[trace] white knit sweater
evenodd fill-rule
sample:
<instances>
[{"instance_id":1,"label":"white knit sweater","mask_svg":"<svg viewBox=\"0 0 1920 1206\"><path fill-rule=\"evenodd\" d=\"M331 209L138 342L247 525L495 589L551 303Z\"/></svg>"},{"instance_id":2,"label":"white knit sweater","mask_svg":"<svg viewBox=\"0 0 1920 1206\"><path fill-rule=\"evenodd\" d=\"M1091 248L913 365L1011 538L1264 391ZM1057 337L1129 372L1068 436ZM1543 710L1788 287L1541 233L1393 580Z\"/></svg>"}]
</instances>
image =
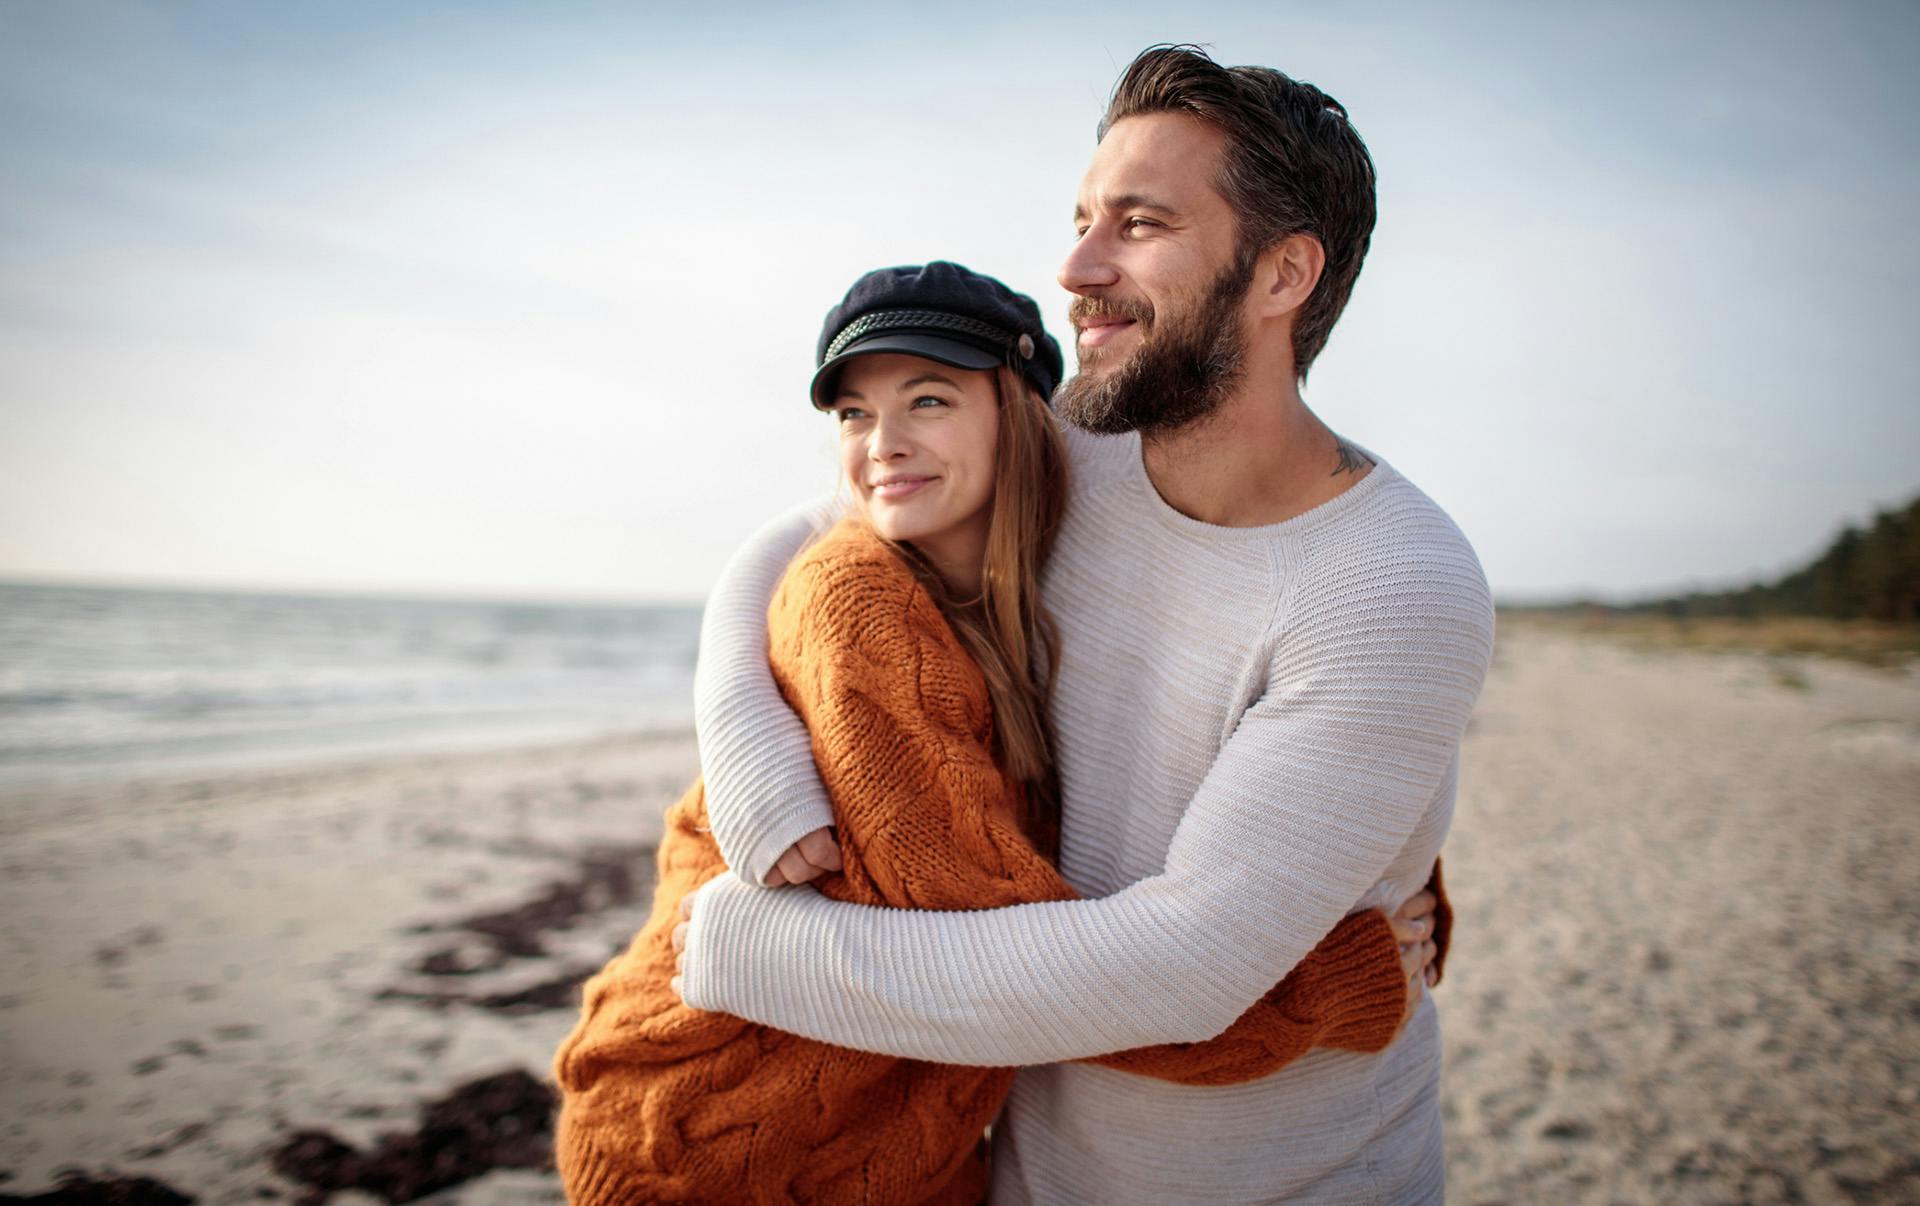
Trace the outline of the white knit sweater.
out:
<instances>
[{"instance_id":1,"label":"white knit sweater","mask_svg":"<svg viewBox=\"0 0 1920 1206\"><path fill-rule=\"evenodd\" d=\"M1026 1066L995 1135L995 1202L1426 1201L1442 1197L1437 1021L1429 1003L1382 1055L1316 1051L1268 1079L1230 1088L1187 1087L1057 1060L1215 1035L1272 986L1347 913L1396 905L1425 883L1451 817L1459 744L1492 653L1492 603L1473 550L1442 510L1384 462L1338 498L1282 524L1226 529L1184 517L1159 498L1142 467L1138 437L1069 436L1073 498L1044 586L1064 639L1054 703L1064 801L1061 869L1087 900L957 914L886 910L830 902L809 889L767 890L724 876L696 897L685 988L689 1003L850 1047L953 1063ZM763 533L732 566L709 604L696 703L712 824L729 863L759 879L787 844L831 819L801 725L784 706L764 663L764 611L782 567L813 527L799 513Z\"/></svg>"}]
</instances>

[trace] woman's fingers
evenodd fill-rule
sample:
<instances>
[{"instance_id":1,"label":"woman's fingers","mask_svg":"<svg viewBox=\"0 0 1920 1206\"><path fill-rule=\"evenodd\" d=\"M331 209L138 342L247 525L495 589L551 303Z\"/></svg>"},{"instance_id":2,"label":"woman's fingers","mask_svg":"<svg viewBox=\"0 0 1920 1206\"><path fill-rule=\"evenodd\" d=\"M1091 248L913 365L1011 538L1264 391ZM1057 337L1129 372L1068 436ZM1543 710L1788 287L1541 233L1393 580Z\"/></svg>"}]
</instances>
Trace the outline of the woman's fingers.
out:
<instances>
[{"instance_id":1,"label":"woman's fingers","mask_svg":"<svg viewBox=\"0 0 1920 1206\"><path fill-rule=\"evenodd\" d=\"M1418 942L1401 944L1399 949L1403 973L1409 981L1419 977L1425 966Z\"/></svg>"},{"instance_id":2,"label":"woman's fingers","mask_svg":"<svg viewBox=\"0 0 1920 1206\"><path fill-rule=\"evenodd\" d=\"M1437 904L1437 897L1430 891L1423 890L1411 897L1388 919L1398 942L1405 944L1430 938L1434 931L1434 915Z\"/></svg>"},{"instance_id":3,"label":"woman's fingers","mask_svg":"<svg viewBox=\"0 0 1920 1206\"><path fill-rule=\"evenodd\" d=\"M1412 920L1431 917L1437 908L1437 896L1432 892L1424 889L1412 896L1400 906L1394 915L1395 919Z\"/></svg>"},{"instance_id":4,"label":"woman's fingers","mask_svg":"<svg viewBox=\"0 0 1920 1206\"><path fill-rule=\"evenodd\" d=\"M1401 963L1407 977L1407 1006L1399 1025L1403 1031L1418 1006L1421 994L1437 982L1437 971L1431 966L1437 951L1435 943L1429 940L1404 943L1400 946Z\"/></svg>"},{"instance_id":5,"label":"woman's fingers","mask_svg":"<svg viewBox=\"0 0 1920 1206\"><path fill-rule=\"evenodd\" d=\"M1399 1033L1403 1031L1416 1012L1420 1003L1421 994L1425 991L1419 975L1415 974L1409 978L1406 984L1406 992L1405 1003L1399 1024L1396 1030L1396 1040Z\"/></svg>"},{"instance_id":6,"label":"woman's fingers","mask_svg":"<svg viewBox=\"0 0 1920 1206\"><path fill-rule=\"evenodd\" d=\"M1432 970L1431 965L1437 953L1436 944L1430 940L1401 943L1399 950L1403 971L1409 980L1423 979L1428 977Z\"/></svg>"},{"instance_id":7,"label":"woman's fingers","mask_svg":"<svg viewBox=\"0 0 1920 1206\"><path fill-rule=\"evenodd\" d=\"M1430 917L1426 917L1409 920L1396 915L1388 920L1397 942L1403 945L1419 942L1431 936L1432 930L1432 921Z\"/></svg>"}]
</instances>

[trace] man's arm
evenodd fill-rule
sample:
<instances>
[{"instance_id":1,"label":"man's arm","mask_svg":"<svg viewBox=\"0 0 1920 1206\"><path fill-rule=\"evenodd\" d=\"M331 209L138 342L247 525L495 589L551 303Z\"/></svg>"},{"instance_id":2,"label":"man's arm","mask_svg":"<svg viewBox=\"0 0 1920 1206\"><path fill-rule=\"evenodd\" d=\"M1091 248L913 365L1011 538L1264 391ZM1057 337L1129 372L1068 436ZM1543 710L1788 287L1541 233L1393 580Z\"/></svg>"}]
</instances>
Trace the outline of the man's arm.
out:
<instances>
[{"instance_id":1,"label":"man's arm","mask_svg":"<svg viewBox=\"0 0 1920 1206\"><path fill-rule=\"evenodd\" d=\"M838 507L831 503L812 503L783 514L753 536L731 559L709 598L703 616L695 684L695 719L711 829L725 859L738 875L755 884L763 883L779 856L804 835L832 823L831 805L815 769L808 730L784 701L767 662L767 608L790 560L836 518Z\"/></svg>"},{"instance_id":2,"label":"man's arm","mask_svg":"<svg viewBox=\"0 0 1920 1206\"><path fill-rule=\"evenodd\" d=\"M1175 831L1164 872L1101 900L1036 904L980 912L940 914L862 908L829 901L814 892L752 893L723 877L695 898L684 983L688 1003L855 1048L952 1063L994 1065L1055 1062L1157 1043L1201 1041L1221 1032L1311 950L1382 875L1455 765L1458 745L1491 655L1491 608L1483 584L1408 582L1390 567L1373 574L1355 612L1365 623L1314 624L1316 639L1289 642L1276 662L1267 694L1243 717Z\"/></svg>"}]
</instances>

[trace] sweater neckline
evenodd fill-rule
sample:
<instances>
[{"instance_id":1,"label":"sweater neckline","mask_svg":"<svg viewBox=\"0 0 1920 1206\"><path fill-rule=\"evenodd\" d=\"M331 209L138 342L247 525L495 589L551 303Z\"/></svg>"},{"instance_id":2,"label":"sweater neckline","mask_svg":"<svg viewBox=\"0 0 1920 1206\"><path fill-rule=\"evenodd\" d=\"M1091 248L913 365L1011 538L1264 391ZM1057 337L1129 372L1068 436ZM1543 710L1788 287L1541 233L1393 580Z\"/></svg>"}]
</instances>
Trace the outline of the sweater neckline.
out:
<instances>
[{"instance_id":1,"label":"sweater neckline","mask_svg":"<svg viewBox=\"0 0 1920 1206\"><path fill-rule=\"evenodd\" d=\"M1128 435L1133 444L1127 456L1129 478L1149 514L1159 523L1174 531L1218 541L1256 541L1291 536L1335 521L1385 488L1386 481L1398 475L1389 463L1370 449L1357 444L1348 443L1375 463L1366 477L1338 495L1295 516L1269 524L1248 527L1220 525L1196 519L1177 510L1160 495L1144 465L1144 445L1137 433Z\"/></svg>"}]
</instances>

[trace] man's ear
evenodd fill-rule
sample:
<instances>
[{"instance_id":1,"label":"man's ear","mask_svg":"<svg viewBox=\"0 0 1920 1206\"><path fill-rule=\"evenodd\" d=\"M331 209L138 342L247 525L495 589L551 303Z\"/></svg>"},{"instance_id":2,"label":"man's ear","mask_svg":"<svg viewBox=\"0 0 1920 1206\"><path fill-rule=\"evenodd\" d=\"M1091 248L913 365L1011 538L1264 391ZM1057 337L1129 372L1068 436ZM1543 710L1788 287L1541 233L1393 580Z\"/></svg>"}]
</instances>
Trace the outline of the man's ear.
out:
<instances>
[{"instance_id":1,"label":"man's ear","mask_svg":"<svg viewBox=\"0 0 1920 1206\"><path fill-rule=\"evenodd\" d=\"M1296 233L1286 237L1262 253L1257 263L1252 293L1256 316L1262 318L1282 317L1296 311L1312 294L1325 267L1325 251L1317 237L1306 233Z\"/></svg>"}]
</instances>

